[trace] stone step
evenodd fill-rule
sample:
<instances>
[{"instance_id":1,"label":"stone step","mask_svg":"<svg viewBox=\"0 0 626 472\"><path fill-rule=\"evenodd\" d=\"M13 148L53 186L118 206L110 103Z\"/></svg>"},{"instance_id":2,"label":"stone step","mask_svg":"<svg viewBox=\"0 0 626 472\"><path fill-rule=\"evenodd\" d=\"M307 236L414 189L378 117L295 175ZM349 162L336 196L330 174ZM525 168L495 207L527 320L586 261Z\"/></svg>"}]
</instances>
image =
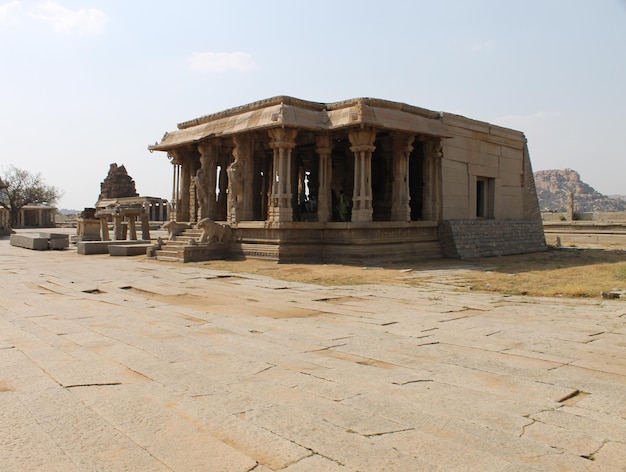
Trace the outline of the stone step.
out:
<instances>
[{"instance_id":1,"label":"stone step","mask_svg":"<svg viewBox=\"0 0 626 472\"><path fill-rule=\"evenodd\" d=\"M160 255L157 254L156 258L158 261L171 262L184 262L181 258L177 257L175 257Z\"/></svg>"},{"instance_id":2,"label":"stone step","mask_svg":"<svg viewBox=\"0 0 626 472\"><path fill-rule=\"evenodd\" d=\"M189 244L189 242L185 240L175 240L173 241L164 241L164 243L163 247L168 247L166 246L173 247L182 247Z\"/></svg>"},{"instance_id":3,"label":"stone step","mask_svg":"<svg viewBox=\"0 0 626 472\"><path fill-rule=\"evenodd\" d=\"M108 248L109 254L112 256L129 256L146 255L148 248L153 247L150 243L146 244L141 244L119 245L109 245Z\"/></svg>"},{"instance_id":4,"label":"stone step","mask_svg":"<svg viewBox=\"0 0 626 472\"><path fill-rule=\"evenodd\" d=\"M241 245L241 250L244 256L248 257L261 258L267 258L274 259L278 258L279 245L267 244L243 243Z\"/></svg>"},{"instance_id":5,"label":"stone step","mask_svg":"<svg viewBox=\"0 0 626 472\"><path fill-rule=\"evenodd\" d=\"M161 249L157 249L156 252L158 254L170 253L175 254L179 252L179 248L174 247L162 246L162 248Z\"/></svg>"}]
</instances>

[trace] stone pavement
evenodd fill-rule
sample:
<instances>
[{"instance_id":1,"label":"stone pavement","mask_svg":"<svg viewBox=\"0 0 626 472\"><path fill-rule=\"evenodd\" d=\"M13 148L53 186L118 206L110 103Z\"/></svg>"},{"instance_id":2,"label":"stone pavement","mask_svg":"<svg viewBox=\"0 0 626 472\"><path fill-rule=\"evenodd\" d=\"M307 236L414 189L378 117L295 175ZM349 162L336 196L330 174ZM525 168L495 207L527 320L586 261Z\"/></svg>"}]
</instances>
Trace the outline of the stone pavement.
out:
<instances>
[{"instance_id":1,"label":"stone pavement","mask_svg":"<svg viewBox=\"0 0 626 472\"><path fill-rule=\"evenodd\" d=\"M37 252L10 246L5 238L0 247L0 471L289 471L626 471L626 305L623 301L540 299L456 292L451 289L378 286L325 287L276 281L270 278L212 271L209 264L164 264L144 259L77 255L75 250Z\"/></svg>"}]
</instances>

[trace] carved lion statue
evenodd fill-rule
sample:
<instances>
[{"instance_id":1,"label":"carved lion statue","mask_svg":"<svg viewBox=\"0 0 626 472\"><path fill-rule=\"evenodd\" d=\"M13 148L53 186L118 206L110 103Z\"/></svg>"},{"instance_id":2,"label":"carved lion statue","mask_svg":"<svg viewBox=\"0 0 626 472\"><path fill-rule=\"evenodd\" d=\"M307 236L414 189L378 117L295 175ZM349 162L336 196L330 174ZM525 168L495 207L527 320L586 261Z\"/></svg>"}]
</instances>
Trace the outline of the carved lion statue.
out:
<instances>
[{"instance_id":1,"label":"carved lion statue","mask_svg":"<svg viewBox=\"0 0 626 472\"><path fill-rule=\"evenodd\" d=\"M228 243L231 238L232 234L230 226L218 223L208 218L204 218L197 223L196 228L198 229L202 229L202 234L199 243Z\"/></svg>"},{"instance_id":2,"label":"carved lion statue","mask_svg":"<svg viewBox=\"0 0 626 472\"><path fill-rule=\"evenodd\" d=\"M168 230L169 240L174 240L177 235L181 234L184 230L189 228L189 225L184 223L179 223L175 221L169 221L163 224L162 229Z\"/></svg>"}]
</instances>

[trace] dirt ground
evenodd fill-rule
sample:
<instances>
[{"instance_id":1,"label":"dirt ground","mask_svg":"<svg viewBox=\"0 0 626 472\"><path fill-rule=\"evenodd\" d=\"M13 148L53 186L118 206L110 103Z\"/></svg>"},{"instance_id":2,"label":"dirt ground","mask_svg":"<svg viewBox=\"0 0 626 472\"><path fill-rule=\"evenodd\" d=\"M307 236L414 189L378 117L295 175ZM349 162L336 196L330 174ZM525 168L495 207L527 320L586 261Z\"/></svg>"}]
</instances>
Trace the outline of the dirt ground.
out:
<instances>
[{"instance_id":1,"label":"dirt ground","mask_svg":"<svg viewBox=\"0 0 626 472\"><path fill-rule=\"evenodd\" d=\"M523 295L594 298L610 292L622 292L622 298L626 300L626 250L619 248L597 248L551 248L547 251L539 253L480 258L468 260L449 259L438 257L400 262L365 265L329 264L283 264L261 259L250 259L238 261L210 261L197 264L208 269L267 276L284 281L308 283L325 286L366 285L387 285L441 288L452 288L458 291L476 291Z\"/></svg>"}]
</instances>

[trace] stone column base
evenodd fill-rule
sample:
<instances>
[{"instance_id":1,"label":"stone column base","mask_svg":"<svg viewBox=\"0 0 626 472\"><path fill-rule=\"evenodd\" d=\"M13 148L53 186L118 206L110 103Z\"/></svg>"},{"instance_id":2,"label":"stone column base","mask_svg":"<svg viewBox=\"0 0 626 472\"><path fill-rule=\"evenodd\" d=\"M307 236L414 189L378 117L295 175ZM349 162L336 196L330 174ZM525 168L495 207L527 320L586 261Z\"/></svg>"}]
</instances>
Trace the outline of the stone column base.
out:
<instances>
[{"instance_id":1,"label":"stone column base","mask_svg":"<svg viewBox=\"0 0 626 472\"><path fill-rule=\"evenodd\" d=\"M370 207L366 209L353 209L352 213L351 222L371 222L372 220L373 211Z\"/></svg>"},{"instance_id":2,"label":"stone column base","mask_svg":"<svg viewBox=\"0 0 626 472\"><path fill-rule=\"evenodd\" d=\"M273 207L268 210L268 221L277 222L289 222L293 221L293 208L287 208Z\"/></svg>"}]
</instances>

